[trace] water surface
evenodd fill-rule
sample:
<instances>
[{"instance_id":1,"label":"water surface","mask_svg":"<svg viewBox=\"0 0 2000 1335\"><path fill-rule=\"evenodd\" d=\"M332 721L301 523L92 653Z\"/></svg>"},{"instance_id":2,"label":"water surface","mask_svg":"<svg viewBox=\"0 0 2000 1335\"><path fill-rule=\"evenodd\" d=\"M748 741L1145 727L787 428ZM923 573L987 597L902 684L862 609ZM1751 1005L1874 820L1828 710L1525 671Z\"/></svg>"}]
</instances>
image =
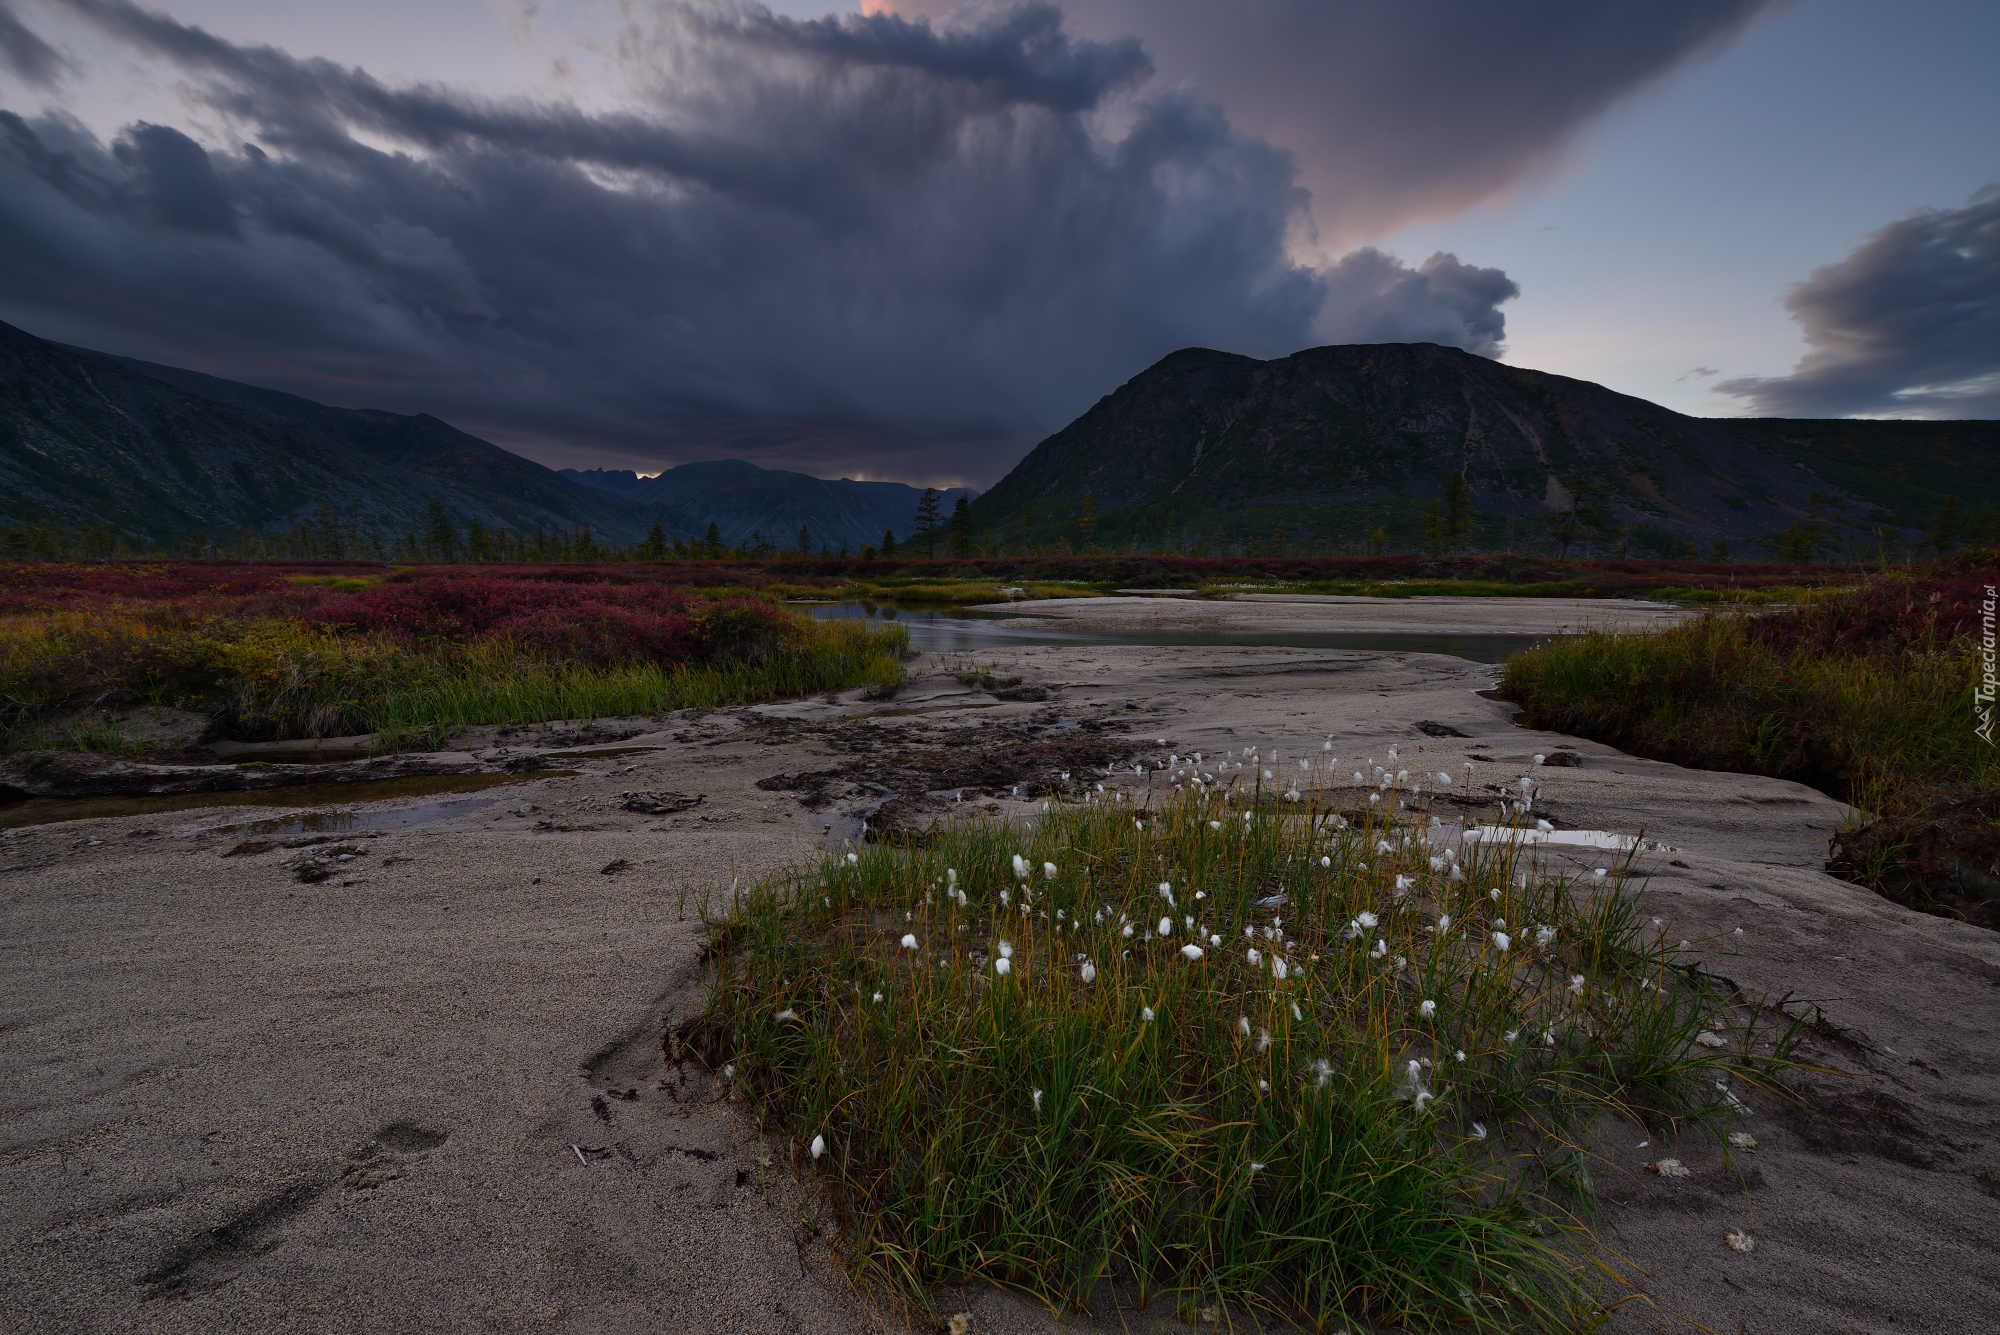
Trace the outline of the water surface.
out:
<instances>
[{"instance_id":1,"label":"water surface","mask_svg":"<svg viewBox=\"0 0 2000 1335\"><path fill-rule=\"evenodd\" d=\"M916 610L866 602L811 605L812 616L821 619L860 619L901 624L909 630L912 647L925 652L968 652L1008 646L1102 646L1125 645L1161 647L1237 646L1436 653L1496 665L1515 653L1559 638L1548 633L1495 633L1304 631L1285 632L1172 630L1128 631L1098 629L1070 620L1062 630L1048 629L1049 623L1020 613L968 609Z\"/></svg>"},{"instance_id":2,"label":"water surface","mask_svg":"<svg viewBox=\"0 0 2000 1335\"><path fill-rule=\"evenodd\" d=\"M153 815L211 808L248 807L304 808L382 801L396 798L451 793L473 793L496 787L567 775L574 771L545 770L511 774L438 775L306 784L284 787L162 795L127 795L73 798L32 798L0 805L0 830L83 819ZM362 824L355 812L325 812L288 820L320 819L322 825L291 825L286 828L339 829L388 828L417 822L404 816L427 808L419 807L369 813ZM433 819L443 811L420 818Z\"/></svg>"}]
</instances>

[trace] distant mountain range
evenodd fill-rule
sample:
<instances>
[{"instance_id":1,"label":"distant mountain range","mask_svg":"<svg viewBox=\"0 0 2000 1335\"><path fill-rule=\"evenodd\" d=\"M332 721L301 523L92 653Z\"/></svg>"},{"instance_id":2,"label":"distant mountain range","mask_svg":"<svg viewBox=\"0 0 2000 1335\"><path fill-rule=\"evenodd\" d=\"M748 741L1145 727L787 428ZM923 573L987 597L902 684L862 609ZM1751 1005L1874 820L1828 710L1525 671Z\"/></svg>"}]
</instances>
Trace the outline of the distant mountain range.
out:
<instances>
[{"instance_id":1,"label":"distant mountain range","mask_svg":"<svg viewBox=\"0 0 2000 1335\"><path fill-rule=\"evenodd\" d=\"M561 476L640 506L671 534L697 534L716 522L726 542L742 542L755 532L787 549L795 547L803 525L814 544L859 551L863 545L880 544L886 531L893 531L899 542L911 537L920 489L894 482L819 479L802 473L764 469L744 461L728 460L683 464L649 478L628 470L560 470ZM959 496L975 497L978 493L965 487L942 491L941 513L948 517Z\"/></svg>"},{"instance_id":2,"label":"distant mountain range","mask_svg":"<svg viewBox=\"0 0 2000 1335\"><path fill-rule=\"evenodd\" d=\"M1969 523L1981 503L2000 502L2000 422L1697 419L1604 388L1428 344L1324 346L1272 361L1195 348L1166 356L1039 445L989 492L945 491L941 510L968 495L980 544L1011 551L1081 545L1086 496L1096 515L1093 547L1301 551L1358 550L1379 530L1397 551L1422 547L1425 513L1456 469L1468 483L1474 549L1548 550L1547 516L1569 508L1571 483L1583 478L1608 526L1579 536L1580 549L1677 556L1724 541L1737 559L1770 553L1785 528L1805 521L1818 490L1836 551L1873 556L1881 537L1912 538L1951 494ZM655 523L676 538L701 536L713 522L730 546L760 536L776 550L793 550L804 525L814 545L838 550L912 535L919 490L901 483L822 479L731 460L682 465L650 478L624 470L553 471L431 417L336 407L199 373L55 344L0 322L0 526L103 531L137 550L179 547L192 533L223 541L314 526L328 506L361 552L405 551L439 505L460 530L590 530L599 543L637 544Z\"/></svg>"},{"instance_id":3,"label":"distant mountain range","mask_svg":"<svg viewBox=\"0 0 2000 1335\"><path fill-rule=\"evenodd\" d=\"M1095 545L1120 551L1133 541L1230 550L1282 541L1300 550L1359 548L1380 528L1398 551L1420 547L1425 511L1459 469L1469 486L1478 549L1547 550L1546 516L1568 507L1568 485L1578 477L1604 489L1594 503L1622 533L1584 538L1601 553L1626 545L1633 554L1680 555L1725 541L1738 559L1771 551L1783 530L1806 519L1815 489L1831 498L1825 511L1838 544L1872 557L1878 529L1906 536L1922 528L1949 493L1959 495L1968 518L1978 502L2000 501L2000 422L1699 419L1591 383L1520 368L1431 343L1325 346L1269 361L1199 348L1164 357L1040 445L973 506L977 526L1010 546L1031 530L1036 544L1077 543L1086 492L1097 514Z\"/></svg>"},{"instance_id":4,"label":"distant mountain range","mask_svg":"<svg viewBox=\"0 0 2000 1335\"><path fill-rule=\"evenodd\" d=\"M274 534L314 525L325 504L365 550L393 550L404 535L426 533L432 501L441 503L462 535L474 523L519 534L588 528L599 543L636 544L659 522L671 538L702 535L713 521L731 546L759 532L777 548L790 549L805 524L817 545L879 543L886 528L909 537L920 490L900 483L826 481L734 461L686 465L649 480L628 472L551 470L429 416L341 408L196 372L57 344L0 322L0 525L59 529L70 537L95 525L135 549L177 548L193 534L231 543L245 533Z\"/></svg>"}]
</instances>

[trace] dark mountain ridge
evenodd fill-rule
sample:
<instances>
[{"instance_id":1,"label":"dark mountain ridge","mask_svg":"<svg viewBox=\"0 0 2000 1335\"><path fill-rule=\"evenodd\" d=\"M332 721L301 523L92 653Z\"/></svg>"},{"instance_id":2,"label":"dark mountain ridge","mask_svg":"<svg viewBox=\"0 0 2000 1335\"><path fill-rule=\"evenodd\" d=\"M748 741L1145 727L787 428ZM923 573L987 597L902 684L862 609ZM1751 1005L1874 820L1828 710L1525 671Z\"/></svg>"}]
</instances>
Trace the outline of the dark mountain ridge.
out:
<instances>
[{"instance_id":1,"label":"dark mountain ridge","mask_svg":"<svg viewBox=\"0 0 2000 1335\"><path fill-rule=\"evenodd\" d=\"M898 482L823 479L796 472L765 469L737 459L684 464L647 478L628 470L560 470L563 476L648 508L670 533L701 533L714 521L726 542L737 543L756 533L786 549L795 546L801 526L807 527L814 546L847 547L858 552L862 546L880 543L886 531L893 531L900 541L910 538L921 489ZM948 517L959 496L977 497L970 488L954 488L941 491L941 512Z\"/></svg>"},{"instance_id":2,"label":"dark mountain ridge","mask_svg":"<svg viewBox=\"0 0 2000 1335\"><path fill-rule=\"evenodd\" d=\"M1724 540L1739 557L1770 548L1787 526L1805 521L1819 490L1836 537L1852 546L1872 543L1874 530L1908 534L1952 491L1971 502L2000 496L2000 422L1749 421L1693 418L1589 382L1511 366L1433 343L1323 346L1269 361L1196 347L1167 355L1042 443L974 505L978 524L1011 547L1025 533L1030 505L1037 544L1076 543L1086 490L1098 513L1096 546L1118 549L1132 541L1224 548L1282 540L1320 551L1359 547L1380 527L1398 548L1416 546L1429 502L1442 497L1449 473L1462 469L1477 518L1474 547L1528 550L1547 546L1546 517L1570 507L1569 483L1581 477L1604 489L1596 504L1616 521L1632 551L1674 556Z\"/></svg>"},{"instance_id":3,"label":"dark mountain ridge","mask_svg":"<svg viewBox=\"0 0 2000 1335\"><path fill-rule=\"evenodd\" d=\"M599 543L637 544L657 522L671 538L700 535L715 521L731 546L760 535L781 550L795 545L801 525L832 547L879 542L885 529L909 537L920 491L901 483L828 481L733 460L685 465L650 479L628 472L552 470L427 415L343 408L194 371L58 344L0 322L0 524L76 532L101 524L112 538L139 550L179 547L196 533L214 541L314 527L324 505L351 536L350 554L396 550L399 538L427 534L430 504L440 502L463 536L473 522L517 534L586 528Z\"/></svg>"},{"instance_id":4,"label":"dark mountain ridge","mask_svg":"<svg viewBox=\"0 0 2000 1335\"><path fill-rule=\"evenodd\" d=\"M0 322L0 523L76 530L97 524L138 549L176 545L197 532L213 539L289 530L312 522L324 503L363 541L423 531L431 501L440 501L457 523L532 532L537 526L591 528L600 540L630 541L644 535L645 521L635 509L430 417L337 408L188 371L117 358L50 342Z\"/></svg>"}]
</instances>

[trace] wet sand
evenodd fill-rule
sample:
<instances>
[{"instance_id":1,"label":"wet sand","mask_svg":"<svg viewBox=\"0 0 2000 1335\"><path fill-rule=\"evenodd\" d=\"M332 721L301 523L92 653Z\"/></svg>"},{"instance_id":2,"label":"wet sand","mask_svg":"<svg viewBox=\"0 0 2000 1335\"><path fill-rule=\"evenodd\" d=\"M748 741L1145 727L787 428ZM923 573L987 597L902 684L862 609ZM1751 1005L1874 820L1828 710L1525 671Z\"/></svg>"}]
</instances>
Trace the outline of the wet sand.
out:
<instances>
[{"instance_id":1,"label":"wet sand","mask_svg":"<svg viewBox=\"0 0 2000 1335\"><path fill-rule=\"evenodd\" d=\"M363 833L310 884L287 865L342 843L221 856L243 839L218 827L288 812L238 808L64 823L0 836L0 928L6 940L0 1129L7 1330L859 1331L907 1328L847 1290L828 1253L828 1220L783 1143L761 1140L743 1107L722 1102L691 1063L668 1063L667 1032L702 1003L698 908L705 896L799 858L879 811L885 775L951 776L946 740L968 728L994 742L1052 712L1095 719L1107 754L1276 747L1385 758L1507 782L1565 744L1583 764L1534 770L1558 826L1645 832L1673 850L1648 857L1647 909L1689 939L1742 927L1741 944L1704 962L1754 995L1818 998L1831 1024L1808 1050L1853 1075L1820 1080L1818 1120L1751 1094L1758 1148L1735 1158L1683 1144L1693 1177L1668 1182L1640 1170L1661 1148L1608 1124L1599 1136L1602 1237L1653 1299L1720 1332L1962 1331L2000 1326L2000 1145L1993 1035L2000 935L1912 913L1818 871L1842 807L1793 783L1684 770L1514 725L1507 706L1477 695L1493 669L1431 655L1260 649L1000 649L979 658L1053 698L1001 702L923 664L896 701L820 700L596 727L591 733L477 735L467 740L486 759L587 741L660 750L570 761L582 774L510 786L423 823ZM1318 618L1420 616L1417 604L1194 604L1090 599L1105 617ZM1480 600L1450 613L1456 628L1535 629L1573 613L1545 600ZM991 1290L964 1294L980 1331L1053 1330L1047 1315ZM1064 1329L1165 1329L1158 1310L1071 1321ZM625 809L632 790L703 799L658 815ZM1005 793L975 797L981 808L1027 814ZM1754 1253L1725 1247L1730 1229L1753 1230ZM1652 616L1650 608L1589 605L1594 615ZM1668 1325L1628 1306L1620 1326ZM1469 734L1434 738L1418 721Z\"/></svg>"}]
</instances>

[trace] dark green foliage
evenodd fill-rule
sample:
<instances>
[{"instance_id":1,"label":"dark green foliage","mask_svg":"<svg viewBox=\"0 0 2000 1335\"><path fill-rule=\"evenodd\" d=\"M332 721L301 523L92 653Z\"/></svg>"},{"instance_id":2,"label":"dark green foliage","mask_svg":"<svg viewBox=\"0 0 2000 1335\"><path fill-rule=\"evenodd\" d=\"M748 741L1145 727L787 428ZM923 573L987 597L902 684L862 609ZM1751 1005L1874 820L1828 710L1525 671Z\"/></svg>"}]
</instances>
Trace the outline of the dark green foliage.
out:
<instances>
[{"instance_id":1,"label":"dark green foliage","mask_svg":"<svg viewBox=\"0 0 2000 1335\"><path fill-rule=\"evenodd\" d=\"M939 539L941 497L935 488L927 487L918 499L914 519L915 529L913 541L921 547L926 558L935 558Z\"/></svg>"}]
</instances>

